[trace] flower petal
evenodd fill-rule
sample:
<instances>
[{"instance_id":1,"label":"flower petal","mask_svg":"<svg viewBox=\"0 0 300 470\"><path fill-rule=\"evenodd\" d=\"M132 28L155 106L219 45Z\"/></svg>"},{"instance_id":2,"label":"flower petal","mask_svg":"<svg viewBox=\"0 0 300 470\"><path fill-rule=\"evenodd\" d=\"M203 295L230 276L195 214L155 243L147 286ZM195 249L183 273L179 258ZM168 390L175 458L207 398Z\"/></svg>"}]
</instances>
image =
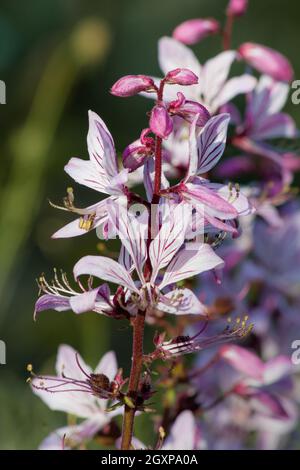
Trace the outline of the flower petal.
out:
<instances>
[{"instance_id":1,"label":"flower petal","mask_svg":"<svg viewBox=\"0 0 300 470\"><path fill-rule=\"evenodd\" d=\"M117 373L118 369L116 355L113 351L109 351L102 357L97 366L94 372L97 374L101 373L102 374L106 375L109 379L111 381L114 379Z\"/></svg>"},{"instance_id":2,"label":"flower petal","mask_svg":"<svg viewBox=\"0 0 300 470\"><path fill-rule=\"evenodd\" d=\"M192 412L187 409L179 414L171 428L170 433L162 447L162 450L194 450L197 439L197 427L196 422L194 416Z\"/></svg>"},{"instance_id":3,"label":"flower petal","mask_svg":"<svg viewBox=\"0 0 300 470\"><path fill-rule=\"evenodd\" d=\"M143 271L143 267L147 257L147 248L146 241L148 234L148 210L144 206L141 214L137 220L134 214L129 210L116 202L112 201L109 201L108 207L110 219L117 233L120 237L122 243L130 255L134 264L136 270L143 285L145 282Z\"/></svg>"},{"instance_id":4,"label":"flower petal","mask_svg":"<svg viewBox=\"0 0 300 470\"><path fill-rule=\"evenodd\" d=\"M131 291L138 293L138 290L135 285L129 273L126 271L124 267L115 261L109 258L101 256L85 256L78 261L74 267L74 274L75 278L81 275L90 275L95 276L106 281L121 285L128 288Z\"/></svg>"},{"instance_id":5,"label":"flower petal","mask_svg":"<svg viewBox=\"0 0 300 470\"><path fill-rule=\"evenodd\" d=\"M206 315L207 311L205 305L201 303L197 297L191 290L186 288L182 289L176 289L171 291L166 294L160 296L159 301L157 305L157 309L170 314L183 315Z\"/></svg>"},{"instance_id":6,"label":"flower petal","mask_svg":"<svg viewBox=\"0 0 300 470\"><path fill-rule=\"evenodd\" d=\"M167 266L184 242L187 227L192 215L190 205L185 203L177 204L174 208L168 200L164 199L160 208L162 212L162 221L160 229L150 245L149 252L152 268L151 282L153 285L160 269L162 269Z\"/></svg>"},{"instance_id":7,"label":"flower petal","mask_svg":"<svg viewBox=\"0 0 300 470\"><path fill-rule=\"evenodd\" d=\"M232 78L226 82L221 91L213 101L213 108L218 109L230 101L236 96L241 94L245 94L251 92L254 88L257 82L256 78L248 74L244 74L244 75L237 77Z\"/></svg>"},{"instance_id":8,"label":"flower petal","mask_svg":"<svg viewBox=\"0 0 300 470\"><path fill-rule=\"evenodd\" d=\"M253 353L241 347L233 345L225 345L220 350L220 354L222 358L238 371L244 374L248 377L250 377L261 382L263 381L264 368L265 366L263 362Z\"/></svg>"},{"instance_id":9,"label":"flower petal","mask_svg":"<svg viewBox=\"0 0 300 470\"><path fill-rule=\"evenodd\" d=\"M208 244L200 244L190 243L175 256L167 268L163 280L159 286L160 290L168 285L212 269L223 267L224 263L222 259L218 256Z\"/></svg>"},{"instance_id":10,"label":"flower petal","mask_svg":"<svg viewBox=\"0 0 300 470\"><path fill-rule=\"evenodd\" d=\"M222 90L228 76L230 68L232 64L236 57L236 51L226 51L219 54L215 57L211 59L206 62L203 68L202 75L202 91L205 98L205 102L208 106L212 105L213 101ZM210 108L209 111L213 111Z\"/></svg>"},{"instance_id":11,"label":"flower petal","mask_svg":"<svg viewBox=\"0 0 300 470\"><path fill-rule=\"evenodd\" d=\"M227 130L230 119L230 115L226 113L212 117L198 134L191 129L190 138L190 166L187 173L187 177L195 176L196 158L197 160L197 167L196 174L203 174L211 170L217 163L223 154L225 147L227 135Z\"/></svg>"}]
</instances>

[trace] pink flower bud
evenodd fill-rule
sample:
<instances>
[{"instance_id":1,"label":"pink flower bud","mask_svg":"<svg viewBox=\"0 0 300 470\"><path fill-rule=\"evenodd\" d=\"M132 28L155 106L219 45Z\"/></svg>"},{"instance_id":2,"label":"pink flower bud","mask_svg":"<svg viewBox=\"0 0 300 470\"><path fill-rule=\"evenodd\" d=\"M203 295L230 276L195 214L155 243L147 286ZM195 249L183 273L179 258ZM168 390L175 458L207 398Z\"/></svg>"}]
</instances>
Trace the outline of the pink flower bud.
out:
<instances>
[{"instance_id":1,"label":"pink flower bud","mask_svg":"<svg viewBox=\"0 0 300 470\"><path fill-rule=\"evenodd\" d=\"M184 44L191 45L195 44L200 41L204 38L210 35L217 33L219 30L219 24L216 20L212 18L206 19L196 19L188 20L184 22L177 26L173 32L173 37Z\"/></svg>"},{"instance_id":2,"label":"pink flower bud","mask_svg":"<svg viewBox=\"0 0 300 470\"><path fill-rule=\"evenodd\" d=\"M147 76L141 75L128 75L121 78L112 86L111 91L112 94L119 97L128 97L133 96L141 92L153 91L155 87L153 79Z\"/></svg>"},{"instance_id":3,"label":"pink flower bud","mask_svg":"<svg viewBox=\"0 0 300 470\"><path fill-rule=\"evenodd\" d=\"M157 104L152 110L150 120L150 127L152 132L159 137L164 139L167 138L173 129L173 123L171 118L166 108L162 104Z\"/></svg>"},{"instance_id":4,"label":"pink flower bud","mask_svg":"<svg viewBox=\"0 0 300 470\"><path fill-rule=\"evenodd\" d=\"M193 85L198 83L198 78L193 72L188 69L182 68L178 68L176 69L171 71L166 75L165 79L168 84L174 84L186 86L189 85Z\"/></svg>"},{"instance_id":5,"label":"pink flower bud","mask_svg":"<svg viewBox=\"0 0 300 470\"><path fill-rule=\"evenodd\" d=\"M192 123L194 120L196 115L198 115L196 126L203 127L211 117L209 112L204 106L199 103L194 101L186 100L183 94L179 92L177 95L178 99L176 101L172 101L169 105L168 109L170 114L179 116L187 121L187 122Z\"/></svg>"},{"instance_id":6,"label":"pink flower bud","mask_svg":"<svg viewBox=\"0 0 300 470\"><path fill-rule=\"evenodd\" d=\"M241 57L248 63L260 72L269 75L274 79L280 81L289 82L292 80L294 72L292 67L287 58L277 51L265 46L253 43L245 43L240 46L238 51Z\"/></svg>"},{"instance_id":7,"label":"pink flower bud","mask_svg":"<svg viewBox=\"0 0 300 470\"><path fill-rule=\"evenodd\" d=\"M135 170L144 164L147 159L154 154L155 142L153 137L148 137L148 135L151 130L149 129L144 129L141 134L140 138L126 147L123 153L123 166L131 171Z\"/></svg>"},{"instance_id":8,"label":"pink flower bud","mask_svg":"<svg viewBox=\"0 0 300 470\"><path fill-rule=\"evenodd\" d=\"M227 15L230 16L235 16L235 17L244 15L246 13L248 6L248 0L230 0L227 9Z\"/></svg>"}]
</instances>

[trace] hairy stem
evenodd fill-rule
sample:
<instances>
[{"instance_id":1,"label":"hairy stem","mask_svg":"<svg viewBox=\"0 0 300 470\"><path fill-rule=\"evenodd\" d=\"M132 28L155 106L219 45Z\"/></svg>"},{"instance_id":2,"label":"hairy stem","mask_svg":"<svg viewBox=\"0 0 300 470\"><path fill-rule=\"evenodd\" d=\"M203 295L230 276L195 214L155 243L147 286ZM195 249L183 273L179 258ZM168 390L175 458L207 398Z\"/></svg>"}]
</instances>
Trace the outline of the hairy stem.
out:
<instances>
[{"instance_id":1,"label":"hairy stem","mask_svg":"<svg viewBox=\"0 0 300 470\"><path fill-rule=\"evenodd\" d=\"M137 395L140 377L142 369L143 359L143 342L145 319L145 312L138 312L133 325L133 341L132 362L129 383L127 396L135 401ZM134 420L136 409L126 405L124 413L122 435L121 450L129 450L131 446L131 442L133 434Z\"/></svg>"}]
</instances>

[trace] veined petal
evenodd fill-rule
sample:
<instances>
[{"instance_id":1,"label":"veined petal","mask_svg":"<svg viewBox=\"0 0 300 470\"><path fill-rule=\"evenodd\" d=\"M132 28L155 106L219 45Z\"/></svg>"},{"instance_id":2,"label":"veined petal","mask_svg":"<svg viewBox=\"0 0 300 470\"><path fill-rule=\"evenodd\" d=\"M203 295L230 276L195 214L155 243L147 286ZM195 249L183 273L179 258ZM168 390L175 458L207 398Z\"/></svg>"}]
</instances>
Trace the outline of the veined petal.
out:
<instances>
[{"instance_id":1,"label":"veined petal","mask_svg":"<svg viewBox=\"0 0 300 470\"><path fill-rule=\"evenodd\" d=\"M217 163L223 154L225 147L227 135L227 130L230 119L230 114L224 113L211 118L197 136L191 128L190 141L190 164L191 166L188 170L187 177L195 176L195 160L197 155L197 174L203 174L211 170Z\"/></svg>"},{"instance_id":2,"label":"veined petal","mask_svg":"<svg viewBox=\"0 0 300 470\"><path fill-rule=\"evenodd\" d=\"M138 293L138 290L135 285L129 273L125 269L124 267L115 261L109 258L101 256L85 256L78 261L74 267L74 274L75 278L81 275L90 275L95 276L106 281L121 285L128 288L131 291Z\"/></svg>"},{"instance_id":3,"label":"veined petal","mask_svg":"<svg viewBox=\"0 0 300 470\"><path fill-rule=\"evenodd\" d=\"M164 312L171 314L182 315L206 315L207 310L204 304L202 304L195 294L190 290L186 288L182 289L176 289L171 291L166 294L161 294L157 305L157 309Z\"/></svg>"},{"instance_id":4,"label":"veined petal","mask_svg":"<svg viewBox=\"0 0 300 470\"><path fill-rule=\"evenodd\" d=\"M40 312L46 310L55 310L60 312L70 310L70 298L66 296L59 296L52 294L45 294L38 298L38 299L35 305L35 309L34 318L36 318L36 315Z\"/></svg>"},{"instance_id":5,"label":"veined petal","mask_svg":"<svg viewBox=\"0 0 300 470\"><path fill-rule=\"evenodd\" d=\"M89 111L89 129L87 137L88 150L89 152L91 162L93 162L100 175L104 176L105 180L113 178L117 176L118 172L117 158L113 139L103 120L93 111Z\"/></svg>"},{"instance_id":6,"label":"veined petal","mask_svg":"<svg viewBox=\"0 0 300 470\"><path fill-rule=\"evenodd\" d=\"M221 184L208 182L206 185L208 189L214 192L217 196L221 198L233 207L236 212L238 216L245 216L255 212L254 208L245 194L234 186L224 185Z\"/></svg>"},{"instance_id":7,"label":"veined petal","mask_svg":"<svg viewBox=\"0 0 300 470\"><path fill-rule=\"evenodd\" d=\"M153 240L150 245L149 252L152 268L151 282L153 285L158 274L159 270L167 266L184 242L186 232L188 224L191 220L192 215L191 208L189 204L182 203L172 207L168 200L164 199L161 205L162 215L162 223L159 231Z\"/></svg>"},{"instance_id":8,"label":"veined petal","mask_svg":"<svg viewBox=\"0 0 300 470\"><path fill-rule=\"evenodd\" d=\"M73 311L78 314L86 312L91 311L95 308L96 299L98 294L98 288L95 288L95 289L70 297L70 305Z\"/></svg>"},{"instance_id":9,"label":"veined petal","mask_svg":"<svg viewBox=\"0 0 300 470\"><path fill-rule=\"evenodd\" d=\"M216 188L210 188L207 184L198 185L189 183L186 185L187 191L183 191L183 194L186 194L190 200L196 204L203 204L204 216L208 207L209 209L209 214L222 219L228 219L235 218L239 215L235 208L225 197L223 198L218 194Z\"/></svg>"},{"instance_id":10,"label":"veined petal","mask_svg":"<svg viewBox=\"0 0 300 470\"><path fill-rule=\"evenodd\" d=\"M129 210L116 202L110 201L108 206L109 210L110 219L117 233L120 237L122 243L130 255L134 264L136 270L143 285L145 281L143 273L143 267L147 257L147 247L146 243L148 231L148 212L146 208L137 221L136 217Z\"/></svg>"},{"instance_id":11,"label":"veined petal","mask_svg":"<svg viewBox=\"0 0 300 470\"><path fill-rule=\"evenodd\" d=\"M107 221L108 217L106 204L109 197L103 200L86 208L82 209L82 213L86 216L93 216L93 221L91 225L91 230L96 228ZM51 238L66 238L78 236L86 234L89 230L81 227L81 222L83 218L79 217L66 225L54 233Z\"/></svg>"},{"instance_id":12,"label":"veined petal","mask_svg":"<svg viewBox=\"0 0 300 470\"><path fill-rule=\"evenodd\" d=\"M91 161L79 159L80 158L72 157L64 168L64 169L68 175L72 177L76 182L80 184L88 187L102 193L110 194L109 189L110 182L106 175L100 174L95 166Z\"/></svg>"},{"instance_id":13,"label":"veined petal","mask_svg":"<svg viewBox=\"0 0 300 470\"><path fill-rule=\"evenodd\" d=\"M222 259L218 256L208 244L200 244L191 243L177 253L167 268L163 280L159 286L160 290L168 285L196 275L209 270L223 267L224 263Z\"/></svg>"}]
</instances>

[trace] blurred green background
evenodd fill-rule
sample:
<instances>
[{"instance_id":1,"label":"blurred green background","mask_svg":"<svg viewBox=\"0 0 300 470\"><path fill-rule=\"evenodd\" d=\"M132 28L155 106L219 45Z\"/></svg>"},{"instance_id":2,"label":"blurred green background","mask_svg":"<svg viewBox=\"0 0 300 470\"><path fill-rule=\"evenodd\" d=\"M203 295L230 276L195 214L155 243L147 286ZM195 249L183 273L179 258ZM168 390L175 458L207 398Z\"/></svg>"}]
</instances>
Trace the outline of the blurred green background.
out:
<instances>
[{"instance_id":1,"label":"blurred green background","mask_svg":"<svg viewBox=\"0 0 300 470\"><path fill-rule=\"evenodd\" d=\"M97 194L75 185L63 171L63 167L71 156L86 157L87 112L90 108L100 114L113 134L117 149L121 152L126 144L135 139L147 122L146 113L150 102L138 97L127 100L117 99L109 94L108 89L120 76L133 73L159 74L157 59L157 40L163 35L169 35L177 24L189 18L211 16L222 19L227 0L100 0L28 0L24 2L13 0L1 0L0 13L0 79L5 81L7 89L7 104L0 106L1 133L0 208L0 338L7 344L7 365L0 365L0 449L25 449L36 448L41 439L57 426L65 423L64 414L51 412L38 398L34 397L26 383L26 363L33 363L36 370L52 371L57 347L62 341L77 348L89 364L95 365L102 354L111 348L116 350L120 364L127 368L130 356L130 333L124 324L108 320L93 313L81 316L70 313L43 312L37 322L33 322L32 314L37 293L35 278L43 271L49 278L54 265L71 273L73 264L84 254L95 254L97 241L93 232L81 238L54 241L50 239L52 233L73 217L49 207L47 199L60 203L67 186L73 184L78 205L84 206L97 200ZM233 45L237 46L240 42L251 40L274 47L289 56L295 68L296 78L300 77L299 34L300 5L298 0L250 0L249 14L236 24ZM201 62L219 51L220 39L214 36L195 47ZM297 119L300 115L300 107L288 105L288 111Z\"/></svg>"}]
</instances>

